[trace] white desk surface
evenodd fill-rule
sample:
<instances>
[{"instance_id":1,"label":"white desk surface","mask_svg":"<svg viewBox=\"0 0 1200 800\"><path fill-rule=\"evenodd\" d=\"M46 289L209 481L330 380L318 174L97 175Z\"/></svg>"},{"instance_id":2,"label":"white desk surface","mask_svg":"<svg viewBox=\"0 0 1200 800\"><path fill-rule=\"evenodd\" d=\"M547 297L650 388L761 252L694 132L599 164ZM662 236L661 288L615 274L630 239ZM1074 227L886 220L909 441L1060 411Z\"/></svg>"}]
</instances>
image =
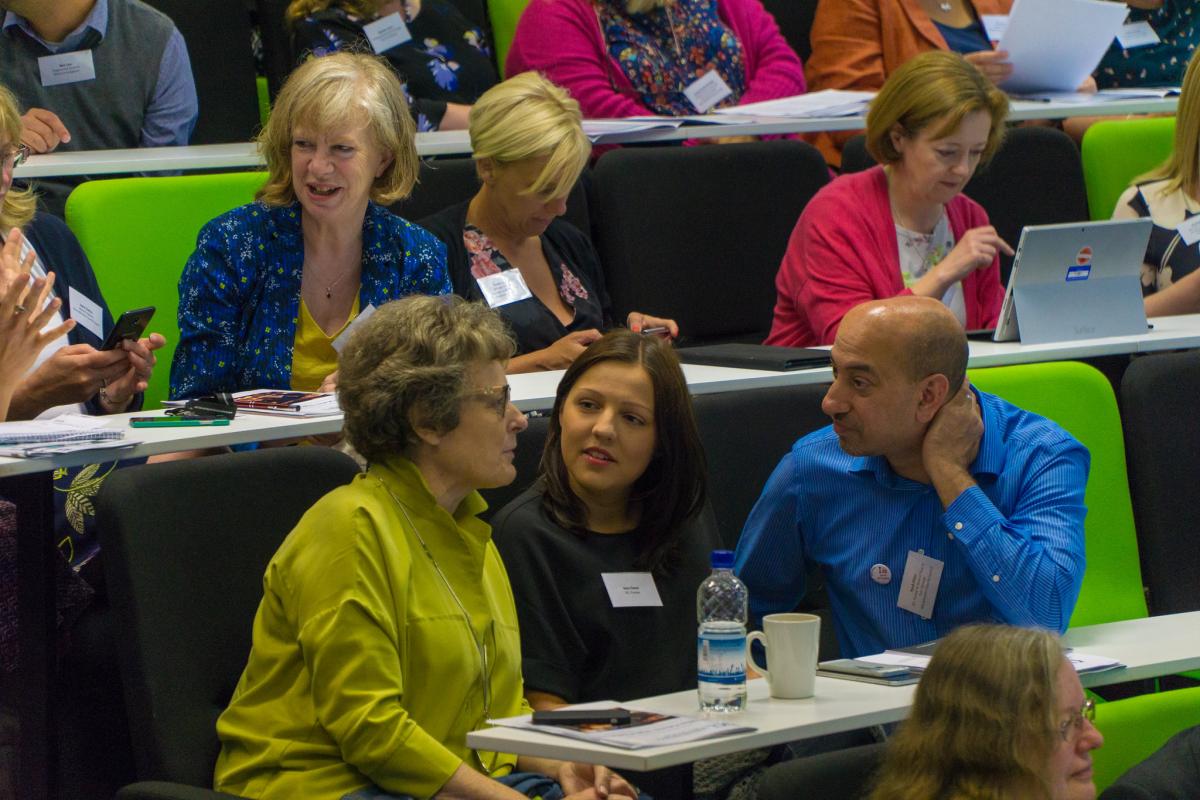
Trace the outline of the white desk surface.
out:
<instances>
[{"instance_id":1,"label":"white desk surface","mask_svg":"<svg viewBox=\"0 0 1200 800\"><path fill-rule=\"evenodd\" d=\"M632 751L531 731L506 728L491 728L468 734L467 745L478 749L604 764L613 768L642 771L692 762L704 758L897 721L906 717L916 686L892 687L817 677L815 697L802 700L781 700L769 698L765 680L750 680L748 709L729 720L757 728L752 732L711 740ZM1098 686L1200 668L1200 611L1080 628L1067 632L1065 643L1083 652L1117 658L1128 668L1081 676L1084 686ZM697 713L697 693L693 690L624 703L626 707L678 715Z\"/></svg>"},{"instance_id":2,"label":"white desk surface","mask_svg":"<svg viewBox=\"0 0 1200 800\"><path fill-rule=\"evenodd\" d=\"M255 169L264 165L255 143L245 143L65 152L33 156L14 172L16 178L34 178L67 175L92 175L231 168ZM678 141L687 139L742 135L766 135L822 131L857 130L865 128L865 117L852 117L768 119L730 125L684 125L677 129L647 132L606 138L604 143ZM1128 114L1175 113L1177 98L1128 100L1083 104L1013 101L1009 120L1050 119L1089 115L1123 116ZM471 151L467 131L437 131L416 134L416 145L420 156L449 155L468 155Z\"/></svg>"},{"instance_id":3,"label":"white desk surface","mask_svg":"<svg viewBox=\"0 0 1200 800\"><path fill-rule=\"evenodd\" d=\"M1154 330L1138 335L1035 345L971 341L969 366L974 368L1200 347L1200 314L1155 318ZM128 417L162 414L161 410L109 416L109 427L127 429L129 438L144 442L125 453L125 457L142 457L193 448L223 446L257 441L323 434L341 430L341 416L307 419L240 414L230 426L128 429ZM829 367L788 372L780 372L697 365L683 365L689 388L693 395L769 387L831 382L833 376ZM508 376L515 405L523 411L551 409L562 370ZM0 478L96 462L98 451L84 452L44 459L17 459L0 457Z\"/></svg>"}]
</instances>

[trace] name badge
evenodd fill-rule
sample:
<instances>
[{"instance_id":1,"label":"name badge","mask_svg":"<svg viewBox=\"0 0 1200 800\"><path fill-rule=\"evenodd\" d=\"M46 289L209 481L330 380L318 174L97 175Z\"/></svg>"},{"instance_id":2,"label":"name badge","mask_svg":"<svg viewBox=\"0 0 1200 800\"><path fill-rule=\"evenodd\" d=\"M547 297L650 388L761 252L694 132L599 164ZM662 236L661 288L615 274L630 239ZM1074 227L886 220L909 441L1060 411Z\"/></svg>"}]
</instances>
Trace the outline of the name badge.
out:
<instances>
[{"instance_id":1,"label":"name badge","mask_svg":"<svg viewBox=\"0 0 1200 800\"><path fill-rule=\"evenodd\" d=\"M897 603L898 607L916 614L925 619L931 618L944 565L944 562L914 551L909 551L902 579L899 598Z\"/></svg>"},{"instance_id":2,"label":"name badge","mask_svg":"<svg viewBox=\"0 0 1200 800\"><path fill-rule=\"evenodd\" d=\"M997 42L1003 38L1009 23L1009 15L981 15L980 19L985 31L988 41Z\"/></svg>"},{"instance_id":3,"label":"name badge","mask_svg":"<svg viewBox=\"0 0 1200 800\"><path fill-rule=\"evenodd\" d=\"M697 112L704 113L721 101L731 95L732 91L716 70L712 70L690 84L684 90L685 95Z\"/></svg>"},{"instance_id":4,"label":"name badge","mask_svg":"<svg viewBox=\"0 0 1200 800\"><path fill-rule=\"evenodd\" d=\"M602 573L602 578L614 608L629 607L659 607L663 605L652 574L648 572L629 572L627 573Z\"/></svg>"},{"instance_id":5,"label":"name badge","mask_svg":"<svg viewBox=\"0 0 1200 800\"><path fill-rule=\"evenodd\" d=\"M90 49L49 55L37 58L42 86L46 87L94 80L96 76L92 52Z\"/></svg>"},{"instance_id":6,"label":"name badge","mask_svg":"<svg viewBox=\"0 0 1200 800\"><path fill-rule=\"evenodd\" d=\"M73 287L69 287L68 302L70 315L77 323L101 340L105 338L103 327L103 314L99 305Z\"/></svg>"},{"instance_id":7,"label":"name badge","mask_svg":"<svg viewBox=\"0 0 1200 800\"><path fill-rule=\"evenodd\" d=\"M1178 225L1176 229L1186 245L1191 246L1200 240L1200 214L1196 214L1189 217Z\"/></svg>"},{"instance_id":8,"label":"name badge","mask_svg":"<svg viewBox=\"0 0 1200 800\"><path fill-rule=\"evenodd\" d=\"M412 40L412 36L403 18L398 11L364 25L363 30L375 53L379 54Z\"/></svg>"},{"instance_id":9,"label":"name badge","mask_svg":"<svg viewBox=\"0 0 1200 800\"><path fill-rule=\"evenodd\" d=\"M344 329L331 343L331 347L340 355L340 354L354 331L368 320L376 312L376 308L373 304L369 304L366 308L361 309L359 314Z\"/></svg>"},{"instance_id":10,"label":"name badge","mask_svg":"<svg viewBox=\"0 0 1200 800\"><path fill-rule=\"evenodd\" d=\"M532 295L519 269L509 269L477 279L477 283L486 301L490 308L496 308L531 297Z\"/></svg>"},{"instance_id":11,"label":"name badge","mask_svg":"<svg viewBox=\"0 0 1200 800\"><path fill-rule=\"evenodd\" d=\"M1123 49L1131 49L1156 44L1161 41L1154 29L1146 20L1124 24L1118 32L1116 37L1118 42Z\"/></svg>"}]
</instances>

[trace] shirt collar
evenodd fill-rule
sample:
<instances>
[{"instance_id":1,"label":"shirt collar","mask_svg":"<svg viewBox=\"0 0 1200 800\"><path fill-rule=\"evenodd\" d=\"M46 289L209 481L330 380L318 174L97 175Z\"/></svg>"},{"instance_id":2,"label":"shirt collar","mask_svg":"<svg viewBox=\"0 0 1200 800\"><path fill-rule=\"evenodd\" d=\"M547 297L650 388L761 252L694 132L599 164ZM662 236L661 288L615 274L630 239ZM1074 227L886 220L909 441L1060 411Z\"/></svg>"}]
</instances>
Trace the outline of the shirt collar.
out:
<instances>
[{"instance_id":1,"label":"shirt collar","mask_svg":"<svg viewBox=\"0 0 1200 800\"><path fill-rule=\"evenodd\" d=\"M89 29L96 32L101 40L106 35L108 19L108 0L96 0L92 9L81 25L65 37L63 42L52 46L36 33L25 18L11 11L5 13L2 27L6 30L14 26L18 27L26 34L53 52L68 52L78 49L88 35Z\"/></svg>"},{"instance_id":2,"label":"shirt collar","mask_svg":"<svg viewBox=\"0 0 1200 800\"><path fill-rule=\"evenodd\" d=\"M984 429L977 455L967 471L974 476L983 475L997 476L1002 473L1005 461L1004 443L996 408L997 400L994 396L984 393L973 387L982 416ZM872 475L878 484L892 488L924 488L923 484L904 478L896 474L884 456L860 456L852 458L848 467L848 473Z\"/></svg>"}]
</instances>

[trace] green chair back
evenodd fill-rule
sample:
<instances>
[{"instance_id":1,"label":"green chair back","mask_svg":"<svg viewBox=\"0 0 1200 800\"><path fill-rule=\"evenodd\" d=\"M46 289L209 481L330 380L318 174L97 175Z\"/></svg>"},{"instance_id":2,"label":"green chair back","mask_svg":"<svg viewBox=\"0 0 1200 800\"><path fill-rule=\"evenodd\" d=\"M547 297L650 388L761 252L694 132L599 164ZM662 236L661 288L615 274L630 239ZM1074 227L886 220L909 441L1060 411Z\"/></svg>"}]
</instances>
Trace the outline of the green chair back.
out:
<instances>
[{"instance_id":1,"label":"green chair back","mask_svg":"<svg viewBox=\"0 0 1200 800\"><path fill-rule=\"evenodd\" d=\"M168 396L169 374L174 349L178 342L178 283L184 264L194 250L199 229L211 219L235 207L250 202L265 180L266 172L127 178L89 181L80 185L69 195L65 218L88 256L114 318L125 310L153 304L158 309L148 329L165 335L168 344L157 353L158 362L146 394L146 409L154 409Z\"/></svg>"},{"instance_id":2,"label":"green chair back","mask_svg":"<svg viewBox=\"0 0 1200 800\"><path fill-rule=\"evenodd\" d=\"M259 75L256 82L260 125L265 127L270 114L271 100L267 78Z\"/></svg>"},{"instance_id":3,"label":"green chair back","mask_svg":"<svg viewBox=\"0 0 1200 800\"><path fill-rule=\"evenodd\" d=\"M1200 686L1106 702L1097 706L1096 725L1105 738L1104 746L1092 753L1094 778L1098 791L1102 791L1109 786L1127 770L1151 755L1176 733L1200 723Z\"/></svg>"},{"instance_id":4,"label":"green chair back","mask_svg":"<svg viewBox=\"0 0 1200 800\"><path fill-rule=\"evenodd\" d=\"M1110 218L1120 196L1135 178L1162 163L1172 152L1175 127L1175 117L1101 121L1089 127L1082 141L1081 152L1090 216L1095 220Z\"/></svg>"},{"instance_id":5,"label":"green chair back","mask_svg":"<svg viewBox=\"0 0 1200 800\"><path fill-rule=\"evenodd\" d=\"M505 72L506 57L515 34L518 20L530 0L487 0L487 8L492 30L494 50L499 72L502 78L508 77Z\"/></svg>"},{"instance_id":6,"label":"green chair back","mask_svg":"<svg viewBox=\"0 0 1200 800\"><path fill-rule=\"evenodd\" d=\"M981 390L998 395L1017 406L1055 421L1088 448L1092 459L1085 497L1088 512L1085 525L1086 569L1079 599L1069 624L1074 627L1147 616L1127 474L1122 428L1115 397L1108 379L1093 367L1077 362L1053 362L970 370L970 381Z\"/></svg>"}]
</instances>

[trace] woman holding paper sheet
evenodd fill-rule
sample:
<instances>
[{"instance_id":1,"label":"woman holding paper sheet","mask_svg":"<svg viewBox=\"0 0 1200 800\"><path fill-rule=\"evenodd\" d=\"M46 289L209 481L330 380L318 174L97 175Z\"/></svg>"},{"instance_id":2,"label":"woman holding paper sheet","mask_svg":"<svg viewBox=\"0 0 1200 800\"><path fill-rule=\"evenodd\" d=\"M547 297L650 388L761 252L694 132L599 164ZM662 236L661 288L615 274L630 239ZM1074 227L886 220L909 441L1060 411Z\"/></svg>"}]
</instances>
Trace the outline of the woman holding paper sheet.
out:
<instances>
[{"instance_id":1,"label":"woman holding paper sheet","mask_svg":"<svg viewBox=\"0 0 1200 800\"><path fill-rule=\"evenodd\" d=\"M255 202L223 214L205 225L180 278L179 322L182 337L171 368L171 397L180 400L222 390L267 389L330 390L336 386L337 338L360 312L412 293L443 294L451 290L445 266L445 247L430 233L390 213L385 207L409 194L418 169L413 122L398 79L380 58L361 54L339 53L309 61L293 72L278 96L271 117L258 138L269 175Z\"/></svg>"},{"instance_id":2,"label":"woman holding paper sheet","mask_svg":"<svg viewBox=\"0 0 1200 800\"><path fill-rule=\"evenodd\" d=\"M561 800L565 791L575 800L637 797L625 780L603 768L471 749L465 737L491 720L530 712L522 694L520 639L512 592L488 525L477 517L487 507L477 490L507 485L516 477L512 459L526 418L511 402L504 367L514 347L502 321L485 307L455 298L414 297L387 304L353 333L343 352L340 395L348 438L369 463L367 471L319 500L296 525L267 566L247 666L216 729L222 745L213 780L218 790L258 800L388 800L441 797L463 800Z\"/></svg>"},{"instance_id":3,"label":"woman holding paper sheet","mask_svg":"<svg viewBox=\"0 0 1200 800\"><path fill-rule=\"evenodd\" d=\"M973 625L957 629L940 642L918 686L910 715L890 740L871 800L965 800L969 798L1020 798L1024 800L1094 800L1096 792L1092 777L1091 751L1103 745L1103 737L1093 724L1094 701L1087 699L1074 668L1064 656L1059 638L1044 630L992 625Z\"/></svg>"},{"instance_id":4,"label":"woman holding paper sheet","mask_svg":"<svg viewBox=\"0 0 1200 800\"><path fill-rule=\"evenodd\" d=\"M968 329L994 327L1005 294L999 278L999 253L1013 251L989 223L984 209L961 193L974 172L1000 145L1008 109L1008 99L958 54L934 51L917 56L889 78L868 111L867 148L881 165L862 172L842 175L820 190L803 211L792 234L776 279L777 298L772 329L766 344L789 346L831 344L844 313L862 302L905 294L921 295L941 299Z\"/></svg>"},{"instance_id":5,"label":"woman holding paper sheet","mask_svg":"<svg viewBox=\"0 0 1200 800\"><path fill-rule=\"evenodd\" d=\"M292 0L285 14L291 28L295 53L302 59L346 50L361 52L370 50L386 58L403 84L418 131L465 129L470 105L498 80L489 45L482 30L471 22L449 0Z\"/></svg>"},{"instance_id":6,"label":"woman holding paper sheet","mask_svg":"<svg viewBox=\"0 0 1200 800\"><path fill-rule=\"evenodd\" d=\"M1200 312L1200 166L1200 58L1193 56L1188 64L1177 109L1173 152L1163 164L1135 181L1120 197L1113 212L1114 220L1149 216L1154 222L1141 273L1146 315L1152 317Z\"/></svg>"},{"instance_id":7,"label":"woman holding paper sheet","mask_svg":"<svg viewBox=\"0 0 1200 800\"><path fill-rule=\"evenodd\" d=\"M495 308L510 325L517 339L517 354L508 365L510 373L566 368L579 353L614 323L598 255L585 234L559 217L566 212L567 197L585 167L591 147L581 127L580 105L563 90L533 71L513 77L487 91L472 109L469 128L472 148L481 187L473 198L420 221L447 245L449 271L455 292L470 300L480 300ZM674 338L680 333L674 320L654 317L633 310L624 320L633 331L660 327L663 334Z\"/></svg>"}]
</instances>

